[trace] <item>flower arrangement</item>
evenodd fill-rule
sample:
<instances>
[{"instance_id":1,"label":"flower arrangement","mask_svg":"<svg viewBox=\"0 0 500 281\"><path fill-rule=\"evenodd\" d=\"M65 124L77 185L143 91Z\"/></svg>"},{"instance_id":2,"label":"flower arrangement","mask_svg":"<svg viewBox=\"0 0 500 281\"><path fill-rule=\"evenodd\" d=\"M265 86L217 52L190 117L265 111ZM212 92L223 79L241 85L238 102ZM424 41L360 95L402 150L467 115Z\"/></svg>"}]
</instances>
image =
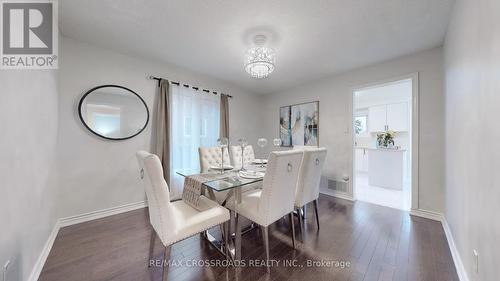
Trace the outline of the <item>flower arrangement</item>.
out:
<instances>
[{"instance_id":1,"label":"flower arrangement","mask_svg":"<svg viewBox=\"0 0 500 281\"><path fill-rule=\"evenodd\" d=\"M393 147L394 145L394 138L396 134L394 131L390 130L388 131L383 133L377 134L377 143L378 147Z\"/></svg>"}]
</instances>

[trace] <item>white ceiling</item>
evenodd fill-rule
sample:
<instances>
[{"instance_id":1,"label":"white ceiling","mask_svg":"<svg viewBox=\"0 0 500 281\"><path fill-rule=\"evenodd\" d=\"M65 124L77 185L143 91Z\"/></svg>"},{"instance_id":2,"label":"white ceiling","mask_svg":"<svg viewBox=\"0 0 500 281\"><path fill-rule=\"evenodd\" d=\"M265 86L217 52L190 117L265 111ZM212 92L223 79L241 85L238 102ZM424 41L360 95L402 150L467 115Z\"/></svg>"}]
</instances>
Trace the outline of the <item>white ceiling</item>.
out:
<instances>
[{"instance_id":1,"label":"white ceiling","mask_svg":"<svg viewBox=\"0 0 500 281\"><path fill-rule=\"evenodd\" d=\"M264 94L284 90L312 80L442 45L446 31L451 10L454 0L238 0L179 0L175 1L155 0L60 0L60 29L63 35L123 52L164 61L229 82L253 92ZM266 79L258 80L250 77L243 69L243 54L251 44L252 35L263 33L271 37L270 47L275 48L277 56L276 70Z\"/></svg>"}]
</instances>

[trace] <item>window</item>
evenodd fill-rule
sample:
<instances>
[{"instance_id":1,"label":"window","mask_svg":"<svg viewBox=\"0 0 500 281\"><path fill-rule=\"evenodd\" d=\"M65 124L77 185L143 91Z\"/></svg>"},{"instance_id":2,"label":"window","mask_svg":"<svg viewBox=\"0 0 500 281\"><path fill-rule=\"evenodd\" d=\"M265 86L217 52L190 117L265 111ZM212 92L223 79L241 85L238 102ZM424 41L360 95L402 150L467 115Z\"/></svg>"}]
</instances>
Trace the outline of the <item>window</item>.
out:
<instances>
[{"instance_id":1,"label":"window","mask_svg":"<svg viewBox=\"0 0 500 281\"><path fill-rule=\"evenodd\" d=\"M111 106L107 105L95 104L87 104L86 111L87 109L87 116L88 124L95 129L98 133L112 137L119 137L121 132L121 111L120 107Z\"/></svg>"},{"instance_id":2,"label":"window","mask_svg":"<svg viewBox=\"0 0 500 281\"><path fill-rule=\"evenodd\" d=\"M191 117L187 116L185 116L184 121L184 137L190 137L191 135L191 126L192 122L191 121Z\"/></svg>"},{"instance_id":3,"label":"window","mask_svg":"<svg viewBox=\"0 0 500 281\"><path fill-rule=\"evenodd\" d=\"M208 136L208 131L207 133L209 121L207 118L204 118L200 120L200 133L199 137L202 138L207 138ZM191 133L192 121L191 117L187 116L184 119L184 137L191 137Z\"/></svg>"},{"instance_id":4,"label":"window","mask_svg":"<svg viewBox=\"0 0 500 281\"><path fill-rule=\"evenodd\" d=\"M355 117L354 126L356 135L363 135L367 133L367 115L360 115L362 116L357 116Z\"/></svg>"},{"instance_id":5,"label":"window","mask_svg":"<svg viewBox=\"0 0 500 281\"><path fill-rule=\"evenodd\" d=\"M182 193L183 183L183 178L176 174L182 170L199 170L199 157L198 148L201 146L217 146L217 139L219 138L220 116L220 97L212 94L201 93L193 89L175 85L171 85L171 165L170 185L172 197L178 196Z\"/></svg>"},{"instance_id":6,"label":"window","mask_svg":"<svg viewBox=\"0 0 500 281\"><path fill-rule=\"evenodd\" d=\"M202 119L200 125L201 123L200 132L200 137L203 138L207 138L208 136L208 119L204 118L206 119Z\"/></svg>"}]
</instances>

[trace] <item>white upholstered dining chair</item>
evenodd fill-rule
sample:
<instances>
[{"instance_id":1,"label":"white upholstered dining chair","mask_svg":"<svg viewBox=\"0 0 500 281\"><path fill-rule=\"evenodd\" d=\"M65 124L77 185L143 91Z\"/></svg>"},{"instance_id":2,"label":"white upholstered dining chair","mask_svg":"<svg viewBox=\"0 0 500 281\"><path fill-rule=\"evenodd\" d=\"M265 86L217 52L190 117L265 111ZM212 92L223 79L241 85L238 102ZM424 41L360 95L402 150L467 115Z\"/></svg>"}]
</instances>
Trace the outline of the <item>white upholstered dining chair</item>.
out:
<instances>
[{"instance_id":1,"label":"white upholstered dining chair","mask_svg":"<svg viewBox=\"0 0 500 281\"><path fill-rule=\"evenodd\" d=\"M216 146L217 147L199 147L198 152L199 150L200 173L205 173L209 171L211 167L219 167L224 160L224 166L230 165L230 160L228 150L227 148L224 148L224 157L222 157L222 153L221 148ZM227 191L223 191L221 192L217 192L213 193L217 202L224 205L226 199L229 192Z\"/></svg>"},{"instance_id":2,"label":"white upholstered dining chair","mask_svg":"<svg viewBox=\"0 0 500 281\"><path fill-rule=\"evenodd\" d=\"M326 159L327 151L325 148L316 148L312 149L307 149L303 150L303 159L298 178L295 197L295 208L297 212L299 220L299 228L302 234L304 224L302 215L303 207L307 205L308 203L313 202L314 204L316 219L318 229L320 228L318 212L318 208L319 188L322 169Z\"/></svg>"},{"instance_id":3,"label":"white upholstered dining chair","mask_svg":"<svg viewBox=\"0 0 500 281\"><path fill-rule=\"evenodd\" d=\"M225 165L223 166L230 165L230 160L227 148L224 149L224 159L222 160L222 155L220 147L199 147L200 172L205 173L209 171L211 167L217 166L218 168L220 165L223 160ZM215 200L220 204L225 205L227 199L230 191L220 191L218 192L213 192L213 196L215 196ZM245 191L251 190L259 187L258 185L250 184L242 188Z\"/></svg>"},{"instance_id":4,"label":"white upholstered dining chair","mask_svg":"<svg viewBox=\"0 0 500 281\"><path fill-rule=\"evenodd\" d=\"M143 185L147 196L149 216L153 230L151 234L149 258L148 267L155 263L152 258L156 236L158 236L165 249L164 260L162 263L163 269L163 281L167 280L168 272L168 261L170 254L171 246L177 242L216 226L221 225L229 221L230 217L229 211L225 208L203 196L200 199L200 210L195 209L182 201L182 200L170 202L168 187L163 175L162 164L157 156L144 151L139 151L136 155L139 163ZM225 236L228 237L227 231ZM223 228L228 230L228 227Z\"/></svg>"},{"instance_id":5,"label":"white upholstered dining chair","mask_svg":"<svg viewBox=\"0 0 500 281\"><path fill-rule=\"evenodd\" d=\"M247 145L244 149L243 154L242 156L242 152L241 146L231 146L230 148L230 152L231 162L234 168L238 170L242 168L242 158L243 156L243 164L244 166L250 164L255 160L255 156L253 148L251 145Z\"/></svg>"},{"instance_id":6,"label":"white upholstered dining chair","mask_svg":"<svg viewBox=\"0 0 500 281\"><path fill-rule=\"evenodd\" d=\"M236 223L236 227L240 229L240 215L256 223L261 226L266 254L267 261L269 261L269 249L268 226L288 214L291 224L292 240L292 244L295 249L295 234L292 214L294 209L295 190L302 158L302 151L275 151L271 153L268 163L267 170L262 183L262 189L258 189L245 192L241 195L241 203L237 204L232 200L228 201L227 207L237 212Z\"/></svg>"},{"instance_id":7,"label":"white upholstered dining chair","mask_svg":"<svg viewBox=\"0 0 500 281\"><path fill-rule=\"evenodd\" d=\"M222 157L221 147L199 147L198 151L199 151L200 168L200 172L203 173L208 172L210 168L215 166L219 167L224 160L223 166L230 165L230 160L228 150L227 148L224 148L224 157Z\"/></svg>"}]
</instances>

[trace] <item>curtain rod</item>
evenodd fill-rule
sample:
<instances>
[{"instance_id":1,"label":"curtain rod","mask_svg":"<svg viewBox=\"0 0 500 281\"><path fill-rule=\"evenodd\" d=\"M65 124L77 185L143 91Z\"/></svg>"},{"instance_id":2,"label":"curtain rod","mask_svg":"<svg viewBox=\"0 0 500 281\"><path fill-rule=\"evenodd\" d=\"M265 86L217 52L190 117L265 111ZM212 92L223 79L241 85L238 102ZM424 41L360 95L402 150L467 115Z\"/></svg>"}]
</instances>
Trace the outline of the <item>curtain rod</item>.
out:
<instances>
[{"instance_id":1,"label":"curtain rod","mask_svg":"<svg viewBox=\"0 0 500 281\"><path fill-rule=\"evenodd\" d=\"M157 80L158 82L158 86L160 85L160 81L163 79L168 81L172 84L176 85L181 86L181 85L187 88L191 87L191 88L195 90L199 90L201 89L199 87L191 86L187 84L181 84L180 82L172 81L163 78L157 77L151 75L147 77L149 78L147 79L153 80ZM202 88L201 90L204 92L208 93L212 92L211 93L217 96L218 92L205 89ZM228 95L226 95L230 98L232 98L234 96ZM221 91L220 94L223 94Z\"/></svg>"}]
</instances>

